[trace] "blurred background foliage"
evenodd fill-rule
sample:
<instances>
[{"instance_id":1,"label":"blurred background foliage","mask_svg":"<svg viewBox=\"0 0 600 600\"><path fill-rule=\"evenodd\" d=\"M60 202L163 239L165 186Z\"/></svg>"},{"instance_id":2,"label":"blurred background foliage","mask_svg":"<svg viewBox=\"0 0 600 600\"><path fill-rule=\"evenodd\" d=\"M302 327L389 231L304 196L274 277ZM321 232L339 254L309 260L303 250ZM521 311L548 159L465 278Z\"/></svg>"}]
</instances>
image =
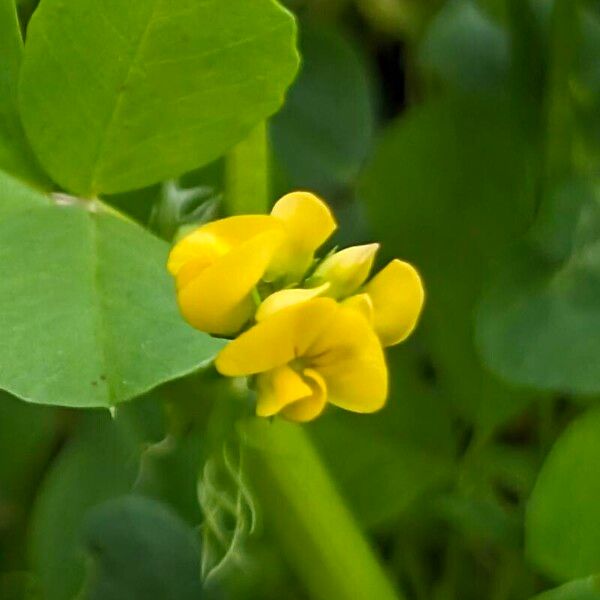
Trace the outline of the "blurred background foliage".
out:
<instances>
[{"instance_id":1,"label":"blurred background foliage","mask_svg":"<svg viewBox=\"0 0 600 600\"><path fill-rule=\"evenodd\" d=\"M307 427L344 497L372 542L392 580L413 600L524 600L595 600L600 594L600 420L596 404L600 390L600 3L588 0L288 0L299 21L302 67L282 110L270 121L273 198L295 187L314 190L331 202L341 224L338 243L383 242L381 261L396 256L412 261L423 273L429 299L420 327L411 340L389 354L392 390L387 408L373 417L331 412ZM308 595L269 528L269 514L262 514L245 488L239 458L219 446L232 420L218 398L224 393L210 371L175 381L117 409L114 420L108 413L30 406L4 393L0 402L0 599L72 600L83 588L91 599L164 598L302 599ZM222 211L225 169L221 160L174 181L105 199L170 242L180 227L209 220ZM167 418L177 421L178 403L194 406L195 422L182 422L177 436L165 436ZM210 586L196 590L201 543ZM21 0L19 10L24 31L37 2ZM204 516L203 532L195 529Z\"/></svg>"}]
</instances>

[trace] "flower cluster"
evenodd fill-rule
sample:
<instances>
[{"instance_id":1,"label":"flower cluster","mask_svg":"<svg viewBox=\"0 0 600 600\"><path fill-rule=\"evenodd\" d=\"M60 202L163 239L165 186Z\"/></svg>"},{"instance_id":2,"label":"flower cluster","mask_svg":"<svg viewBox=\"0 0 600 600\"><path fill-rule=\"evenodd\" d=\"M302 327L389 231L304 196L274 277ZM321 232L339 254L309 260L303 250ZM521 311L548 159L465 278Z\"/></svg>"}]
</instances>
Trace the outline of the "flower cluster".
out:
<instances>
[{"instance_id":1,"label":"flower cluster","mask_svg":"<svg viewBox=\"0 0 600 600\"><path fill-rule=\"evenodd\" d=\"M310 193L296 192L280 198L269 215L234 216L203 225L179 241L171 251L168 267L176 281L178 302L182 314L191 325L210 334L233 338L217 357L216 368L222 375L234 377L254 376L258 397L256 415L267 417L278 414L295 421L309 421L318 416L328 403L354 412L367 413L380 409L386 401L388 380L383 348L403 341L415 327L424 301L423 287L417 271L406 262L394 260L368 280L379 244L371 244L346 248L317 261L315 253L336 229L336 222L326 204Z\"/></svg>"}]
</instances>

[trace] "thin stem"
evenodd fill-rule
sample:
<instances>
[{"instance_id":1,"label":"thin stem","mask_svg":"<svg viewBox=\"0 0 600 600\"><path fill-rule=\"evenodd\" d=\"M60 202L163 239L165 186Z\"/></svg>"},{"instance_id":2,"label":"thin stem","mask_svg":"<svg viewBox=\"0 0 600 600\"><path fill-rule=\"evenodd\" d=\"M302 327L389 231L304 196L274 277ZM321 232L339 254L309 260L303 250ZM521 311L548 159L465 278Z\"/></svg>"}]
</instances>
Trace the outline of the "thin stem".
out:
<instances>
[{"instance_id":1,"label":"thin stem","mask_svg":"<svg viewBox=\"0 0 600 600\"><path fill-rule=\"evenodd\" d=\"M253 418L241 422L239 429L247 448L246 454L248 473L252 487L258 499L266 525L278 541L288 562L305 585L312 598L322 600L353 600L359 598L371 598L379 600L402 600L403 596L396 592L333 483L303 427L277 419L270 422L264 419Z\"/></svg>"},{"instance_id":2,"label":"thin stem","mask_svg":"<svg viewBox=\"0 0 600 600\"><path fill-rule=\"evenodd\" d=\"M259 214L269 212L269 171L268 164L269 150L267 126L266 122L262 122L243 140L239 143L227 154L225 175L226 179L226 191L225 198L228 214Z\"/></svg>"}]
</instances>

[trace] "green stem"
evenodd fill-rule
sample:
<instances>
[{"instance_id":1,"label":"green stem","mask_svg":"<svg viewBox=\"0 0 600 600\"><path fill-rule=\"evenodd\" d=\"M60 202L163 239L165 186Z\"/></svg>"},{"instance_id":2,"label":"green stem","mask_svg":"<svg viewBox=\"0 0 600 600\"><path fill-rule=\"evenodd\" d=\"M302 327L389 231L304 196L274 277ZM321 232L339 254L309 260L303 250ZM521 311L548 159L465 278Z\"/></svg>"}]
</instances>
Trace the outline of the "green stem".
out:
<instances>
[{"instance_id":1,"label":"green stem","mask_svg":"<svg viewBox=\"0 0 600 600\"><path fill-rule=\"evenodd\" d=\"M262 122L243 140L239 143L227 154L225 174L226 182L226 193L225 197L228 214L259 214L269 212L269 170L268 166L269 150L267 126L266 122Z\"/></svg>"},{"instance_id":2,"label":"green stem","mask_svg":"<svg viewBox=\"0 0 600 600\"><path fill-rule=\"evenodd\" d=\"M552 14L550 60L548 87L546 156L546 183L551 186L563 180L572 174L573 164L573 113L570 87L572 74L577 55L577 47L579 39L578 2L574 0L556 0Z\"/></svg>"},{"instance_id":3,"label":"green stem","mask_svg":"<svg viewBox=\"0 0 600 600\"><path fill-rule=\"evenodd\" d=\"M515 99L514 106L526 128L537 140L540 133L543 129L543 116L539 108L543 102L544 86L544 48L540 40L538 20L530 2L523 0L506 0L506 12L508 16L511 51L510 77Z\"/></svg>"},{"instance_id":4,"label":"green stem","mask_svg":"<svg viewBox=\"0 0 600 600\"><path fill-rule=\"evenodd\" d=\"M402 596L395 591L354 519L344 503L302 426L276 419L270 422L264 419L253 418L240 422L239 429L247 448L245 456L251 484L259 502L266 525L280 544L287 560L306 587L312 598L323 600L354 600L359 598L383 600L402 600Z\"/></svg>"},{"instance_id":5,"label":"green stem","mask_svg":"<svg viewBox=\"0 0 600 600\"><path fill-rule=\"evenodd\" d=\"M371 598L379 600L403 600L395 592L356 523L344 503L304 430L300 427L283 421L252 418L239 422L240 433L248 448L245 455L250 484L255 492L268 526L273 532L290 563L313 598L325 600L353 600L357 598ZM267 124L263 123L244 140L231 150L226 159L226 203L229 214L265 213L269 210Z\"/></svg>"}]
</instances>

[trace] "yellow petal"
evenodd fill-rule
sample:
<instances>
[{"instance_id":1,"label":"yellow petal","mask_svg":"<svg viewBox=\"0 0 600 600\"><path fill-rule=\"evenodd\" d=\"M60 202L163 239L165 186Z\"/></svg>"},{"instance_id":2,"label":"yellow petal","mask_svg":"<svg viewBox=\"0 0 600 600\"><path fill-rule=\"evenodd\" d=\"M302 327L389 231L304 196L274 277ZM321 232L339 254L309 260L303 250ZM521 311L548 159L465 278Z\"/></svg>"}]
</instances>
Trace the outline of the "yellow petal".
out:
<instances>
[{"instance_id":1,"label":"yellow petal","mask_svg":"<svg viewBox=\"0 0 600 600\"><path fill-rule=\"evenodd\" d=\"M172 275L177 276L181 269L192 264L192 268L198 271L210 265L218 258L227 253L230 249L229 245L222 240L211 234L207 234L201 227L183 238L173 247L169 255L167 267Z\"/></svg>"},{"instance_id":2,"label":"yellow petal","mask_svg":"<svg viewBox=\"0 0 600 600\"><path fill-rule=\"evenodd\" d=\"M333 254L325 259L315 271L311 279L318 283L327 282L331 284L329 295L335 298L343 298L348 296L358 289L366 280L371 270L375 256L379 248L379 244L368 244L346 248Z\"/></svg>"},{"instance_id":3,"label":"yellow petal","mask_svg":"<svg viewBox=\"0 0 600 600\"><path fill-rule=\"evenodd\" d=\"M262 233L269 231L276 230L283 231L282 224L272 217L268 215L239 215L218 220L208 223L197 230L220 240L230 247L235 247Z\"/></svg>"},{"instance_id":4,"label":"yellow petal","mask_svg":"<svg viewBox=\"0 0 600 600\"><path fill-rule=\"evenodd\" d=\"M262 374L257 377L258 400L256 412L257 416L270 417L279 413L286 418L294 421L305 422L316 418L324 409L326 402L326 384L319 374L307 368L300 374L289 366L285 365Z\"/></svg>"},{"instance_id":5,"label":"yellow petal","mask_svg":"<svg viewBox=\"0 0 600 600\"><path fill-rule=\"evenodd\" d=\"M334 217L326 204L313 194L306 192L295 192L282 197L274 206L270 214L281 222L286 231L286 240L271 266L267 275L267 280L274 280L281 277L290 282L300 281L304 274L311 265L314 253L328 238L337 227Z\"/></svg>"},{"instance_id":6,"label":"yellow petal","mask_svg":"<svg viewBox=\"0 0 600 600\"><path fill-rule=\"evenodd\" d=\"M368 323L372 324L374 317L373 303L371 298L366 292L349 297L342 302L343 306L353 309L364 316Z\"/></svg>"},{"instance_id":7,"label":"yellow petal","mask_svg":"<svg viewBox=\"0 0 600 600\"><path fill-rule=\"evenodd\" d=\"M297 248L307 250L314 251L326 241L335 230L337 226L336 222L328 206L315 195L308 192L293 192L282 197L273 207L271 215L283 221L287 229L289 238Z\"/></svg>"},{"instance_id":8,"label":"yellow petal","mask_svg":"<svg viewBox=\"0 0 600 600\"><path fill-rule=\"evenodd\" d=\"M304 369L301 375L310 386L311 394L299 399L283 408L281 414L287 419L298 422L307 422L312 420L319 416L325 408L327 397L327 389L325 381L321 375L316 371L312 369Z\"/></svg>"},{"instance_id":9,"label":"yellow petal","mask_svg":"<svg viewBox=\"0 0 600 600\"><path fill-rule=\"evenodd\" d=\"M216 368L222 374L228 376L243 376L261 373L286 364L299 356L303 356L328 325L338 306L334 300L326 298L317 298L306 302L291 306L262 321L230 342L219 354L216 359Z\"/></svg>"},{"instance_id":10,"label":"yellow petal","mask_svg":"<svg viewBox=\"0 0 600 600\"><path fill-rule=\"evenodd\" d=\"M252 290L264 274L281 242L281 234L275 229L254 236L219 258L209 266L190 276L189 267L181 269L177 278L178 301L182 314L191 325L202 331L218 335L231 335L237 333L240 329L251 317L255 308L251 295Z\"/></svg>"},{"instance_id":11,"label":"yellow petal","mask_svg":"<svg viewBox=\"0 0 600 600\"><path fill-rule=\"evenodd\" d=\"M389 346L399 343L408 337L416 325L424 303L424 289L418 272L408 263L396 259L392 261L365 286L365 291L371 298L374 310L373 325L384 346Z\"/></svg>"},{"instance_id":12,"label":"yellow petal","mask_svg":"<svg viewBox=\"0 0 600 600\"><path fill-rule=\"evenodd\" d=\"M178 275L181 269L187 268L189 273L196 273L209 266L232 249L260 234L270 231L277 230L283 234L284 228L278 220L266 215L246 215L221 219L204 225L196 229L181 239L171 250L167 265L168 269L174 276Z\"/></svg>"},{"instance_id":13,"label":"yellow petal","mask_svg":"<svg viewBox=\"0 0 600 600\"><path fill-rule=\"evenodd\" d=\"M258 399L256 412L257 416L266 417L270 417L278 413L287 406L312 395L311 388L298 373L287 365L283 365L265 373L260 374L257 378L257 385Z\"/></svg>"},{"instance_id":14,"label":"yellow petal","mask_svg":"<svg viewBox=\"0 0 600 600\"><path fill-rule=\"evenodd\" d=\"M320 296L326 293L329 287L329 282L318 287L307 289L302 288L281 290L270 295L262 302L257 312L255 317L257 321L261 321L281 310L290 306L307 301Z\"/></svg>"},{"instance_id":15,"label":"yellow petal","mask_svg":"<svg viewBox=\"0 0 600 600\"><path fill-rule=\"evenodd\" d=\"M387 398L388 377L384 354L378 338L364 316L352 308L340 306L318 339L311 345L306 354L311 367L320 373L326 382L329 402L347 410L362 413L374 412L383 406Z\"/></svg>"}]
</instances>

